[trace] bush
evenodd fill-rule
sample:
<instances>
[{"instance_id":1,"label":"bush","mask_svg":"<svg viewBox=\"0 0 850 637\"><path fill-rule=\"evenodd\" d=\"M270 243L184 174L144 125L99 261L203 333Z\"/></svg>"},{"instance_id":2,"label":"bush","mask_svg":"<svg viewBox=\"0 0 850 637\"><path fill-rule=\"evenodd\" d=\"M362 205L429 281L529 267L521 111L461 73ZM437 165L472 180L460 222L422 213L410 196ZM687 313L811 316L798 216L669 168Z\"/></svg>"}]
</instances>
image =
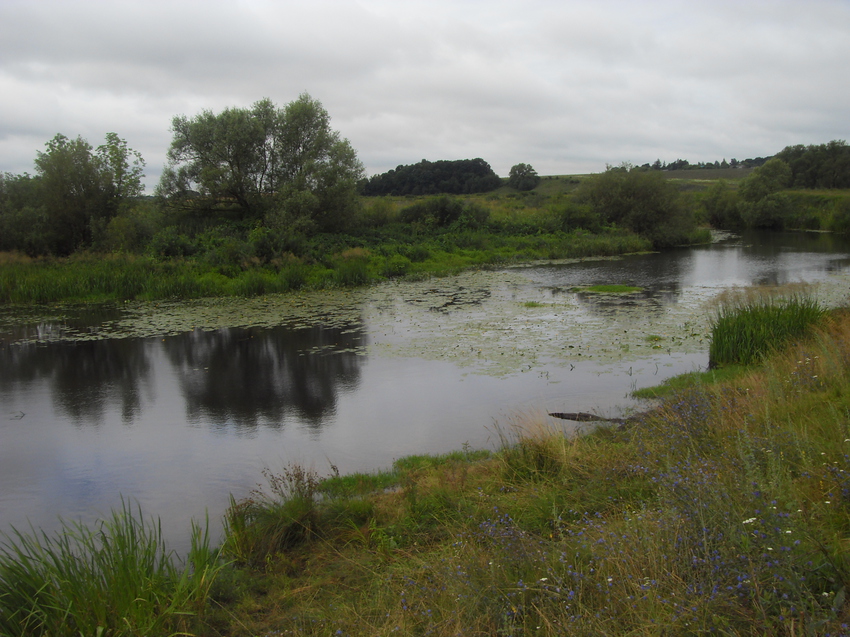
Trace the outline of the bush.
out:
<instances>
[{"instance_id":1,"label":"bush","mask_svg":"<svg viewBox=\"0 0 850 637\"><path fill-rule=\"evenodd\" d=\"M554 212L559 220L561 229L568 232L575 230L581 229L595 234L600 232L603 225L601 216L593 210L591 206L586 204L580 204L573 202L569 202Z\"/></svg>"},{"instance_id":2,"label":"bush","mask_svg":"<svg viewBox=\"0 0 850 637\"><path fill-rule=\"evenodd\" d=\"M152 238L148 246L148 251L151 255L159 257L181 257L194 255L196 247L193 241L185 235L179 233L175 227L167 227L156 233Z\"/></svg>"},{"instance_id":3,"label":"bush","mask_svg":"<svg viewBox=\"0 0 850 637\"><path fill-rule=\"evenodd\" d=\"M605 221L628 229L652 241L654 248L667 247L686 243L689 234L695 225L692 213L684 204L675 185L665 179L661 172L632 170L627 165L619 168L611 168L584 181L577 192L577 202L586 204Z\"/></svg>"},{"instance_id":4,"label":"bush","mask_svg":"<svg viewBox=\"0 0 850 637\"><path fill-rule=\"evenodd\" d=\"M721 179L709 188L703 201L703 205L708 223L714 228L733 229L741 228L743 222L738 207L738 196L730 187L726 181Z\"/></svg>"},{"instance_id":5,"label":"bush","mask_svg":"<svg viewBox=\"0 0 850 637\"><path fill-rule=\"evenodd\" d=\"M829 229L834 232L844 235L850 236L850 200L845 200L837 205L829 223Z\"/></svg>"},{"instance_id":6,"label":"bush","mask_svg":"<svg viewBox=\"0 0 850 637\"><path fill-rule=\"evenodd\" d=\"M785 193L778 192L766 196L756 201L742 201L739 205L739 213L744 225L750 228L764 228L780 230L784 228L791 213L791 203L789 198Z\"/></svg>"}]
</instances>

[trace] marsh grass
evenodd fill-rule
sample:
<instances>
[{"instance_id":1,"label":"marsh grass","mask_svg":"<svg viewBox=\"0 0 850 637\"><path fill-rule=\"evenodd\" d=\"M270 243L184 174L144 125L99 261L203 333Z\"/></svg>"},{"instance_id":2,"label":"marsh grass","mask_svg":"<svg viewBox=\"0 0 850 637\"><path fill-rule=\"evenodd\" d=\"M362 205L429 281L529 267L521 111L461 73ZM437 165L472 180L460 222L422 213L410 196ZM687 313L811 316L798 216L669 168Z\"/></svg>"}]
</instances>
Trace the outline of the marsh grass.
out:
<instances>
[{"instance_id":1,"label":"marsh grass","mask_svg":"<svg viewBox=\"0 0 850 637\"><path fill-rule=\"evenodd\" d=\"M312 536L251 570L266 586L228 608L227 634L466 635L849 635L845 587L850 580L847 540L850 528L850 317L838 311L793 345L730 377L715 372L670 389L657 407L626 427L601 426L574 437L556 426L543 414L521 414L496 429L497 450L479 455L467 449L442 456L413 456L374 476L332 477L320 482Z\"/></svg>"},{"instance_id":2,"label":"marsh grass","mask_svg":"<svg viewBox=\"0 0 850 637\"><path fill-rule=\"evenodd\" d=\"M16 253L0 253L0 303L94 302L223 296L254 296L295 290L361 286L386 278L453 274L468 269L537 259L613 255L647 250L649 245L646 240L629 233L614 231L599 234L554 232L541 232L535 221L533 234L514 234L498 229L453 229L419 236L407 226L385 229L383 234L365 238L331 237L304 248L305 257L295 257L288 253L264 262L257 258L220 262L208 259L175 257L166 260L125 254L78 254L66 259L45 258L32 260ZM370 247L345 247L346 241L369 242Z\"/></svg>"},{"instance_id":3,"label":"marsh grass","mask_svg":"<svg viewBox=\"0 0 850 637\"><path fill-rule=\"evenodd\" d=\"M193 525L192 545L185 564L181 566L165 545L158 522L144 520L141 511L125 503L122 508L92 528L78 523L63 522L61 530L54 536L32 530L28 533L16 530L4 537L0 551L0 634L6 636L69 635L146 635L191 634L203 627L209 592L222 566L217 552L210 547L207 529Z\"/></svg>"},{"instance_id":4,"label":"marsh grass","mask_svg":"<svg viewBox=\"0 0 850 637\"><path fill-rule=\"evenodd\" d=\"M765 356L795 339L801 338L825 316L826 312L812 296L793 295L786 298L750 298L741 303L729 303L721 305L712 323L712 334L709 352L709 368L729 364L749 365L761 361Z\"/></svg>"}]
</instances>

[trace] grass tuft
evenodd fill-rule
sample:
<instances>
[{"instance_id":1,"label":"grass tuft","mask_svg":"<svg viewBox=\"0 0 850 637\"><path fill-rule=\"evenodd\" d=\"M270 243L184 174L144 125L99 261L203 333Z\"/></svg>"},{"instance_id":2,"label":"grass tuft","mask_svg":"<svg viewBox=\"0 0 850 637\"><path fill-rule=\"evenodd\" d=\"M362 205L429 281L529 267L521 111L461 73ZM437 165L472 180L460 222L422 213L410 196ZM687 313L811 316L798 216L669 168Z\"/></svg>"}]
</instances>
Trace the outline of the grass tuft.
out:
<instances>
[{"instance_id":1,"label":"grass tuft","mask_svg":"<svg viewBox=\"0 0 850 637\"><path fill-rule=\"evenodd\" d=\"M730 364L748 365L760 362L764 357L782 347L794 339L802 338L825 317L826 312L812 297L796 295L787 298L750 298L741 303L724 304L719 309L712 325L712 337L709 352L709 368Z\"/></svg>"},{"instance_id":2,"label":"grass tuft","mask_svg":"<svg viewBox=\"0 0 850 637\"><path fill-rule=\"evenodd\" d=\"M193 526L192 545L186 564L180 567L164 543L158 522L145 522L140 510L134 510L126 503L111 518L98 522L94 529L78 523L65 523L55 536L37 532L26 533L15 530L4 538L0 552L0 634L5 636L72 635L144 635L191 634L202 627L210 589L222 567L217 551L210 548L207 529Z\"/></svg>"}]
</instances>

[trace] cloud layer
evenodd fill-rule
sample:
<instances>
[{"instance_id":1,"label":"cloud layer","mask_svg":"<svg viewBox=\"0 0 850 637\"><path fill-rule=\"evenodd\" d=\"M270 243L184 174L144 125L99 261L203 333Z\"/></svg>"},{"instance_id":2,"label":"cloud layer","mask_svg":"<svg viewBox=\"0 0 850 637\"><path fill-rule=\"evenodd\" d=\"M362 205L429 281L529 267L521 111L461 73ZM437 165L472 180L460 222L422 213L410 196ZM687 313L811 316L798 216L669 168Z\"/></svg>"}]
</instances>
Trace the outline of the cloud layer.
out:
<instances>
[{"instance_id":1,"label":"cloud layer","mask_svg":"<svg viewBox=\"0 0 850 637\"><path fill-rule=\"evenodd\" d=\"M432 0L427 2L387 0L290 2L274 0L138 2L6 0L0 10L0 171L31 172L37 151L57 133L82 136L96 146L112 130L146 157L149 189L157 181L171 138L170 121L176 115L248 105L266 96L281 106L306 91L324 103L335 128L351 141L371 175L415 161L483 157L503 176L515 162L531 163L542 175L602 171L606 163L744 158L774 153L789 144L815 144L848 137L847 105L850 99L845 60L850 59L850 4L844 1L772 2L749 0L713 3Z\"/></svg>"}]
</instances>

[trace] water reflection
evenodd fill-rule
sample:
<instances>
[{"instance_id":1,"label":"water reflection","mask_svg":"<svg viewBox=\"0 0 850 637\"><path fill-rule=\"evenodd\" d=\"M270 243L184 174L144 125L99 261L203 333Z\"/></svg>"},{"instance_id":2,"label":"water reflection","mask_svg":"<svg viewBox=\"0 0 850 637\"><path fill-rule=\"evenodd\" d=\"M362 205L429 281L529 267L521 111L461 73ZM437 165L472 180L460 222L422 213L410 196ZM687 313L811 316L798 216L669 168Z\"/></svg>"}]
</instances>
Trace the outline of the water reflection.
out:
<instances>
[{"instance_id":1,"label":"water reflection","mask_svg":"<svg viewBox=\"0 0 850 637\"><path fill-rule=\"evenodd\" d=\"M110 404L118 405L123 423L130 423L141 408L144 394L150 389L151 366L145 341L135 339L118 339L111 341L89 341L44 344L26 343L12 345L4 344L0 350L0 387L6 396L17 391L29 391L34 385L49 384L55 409L78 426L100 425Z\"/></svg>"},{"instance_id":2,"label":"water reflection","mask_svg":"<svg viewBox=\"0 0 850 637\"><path fill-rule=\"evenodd\" d=\"M359 381L362 348L366 339L361 325L345 328L317 326L294 330L284 326L272 329L223 329L207 332L199 330L162 339L118 339L37 344L32 342L0 345L0 394L5 404L22 404L24 395L50 396L55 410L78 426L98 426L109 410L117 409L124 424L132 424L146 404L155 401L153 374L176 377L189 422L205 422L214 427L233 425L246 431L264 425L279 427L290 414L312 428L319 428L326 416L334 411L339 392L354 389Z\"/></svg>"},{"instance_id":3,"label":"water reflection","mask_svg":"<svg viewBox=\"0 0 850 637\"><path fill-rule=\"evenodd\" d=\"M207 421L217 427L233 425L242 430L254 429L262 424L276 427L282 424L287 414L292 413L310 428L321 428L323 419L334 410L339 391L354 389L359 379L360 357L357 353L366 341L361 327L342 328L315 327L294 330L282 327L269 330L253 329L223 329L212 332L197 331L165 340L163 344L171 362L178 373L180 385L186 402L186 413L190 422Z\"/></svg>"},{"instance_id":4,"label":"water reflection","mask_svg":"<svg viewBox=\"0 0 850 637\"><path fill-rule=\"evenodd\" d=\"M582 306L591 313L604 316L639 305L642 311L659 314L668 306L678 303L684 290L695 288L763 285L774 286L800 282L814 282L850 269L850 256L846 239L825 233L797 233L751 232L715 244L648 255L635 255L613 260L590 260L567 266L540 266L529 269L529 275L538 283L548 287L553 295L573 294ZM642 293L630 295L603 295L573 291L577 288L603 284L618 284L642 287Z\"/></svg>"}]
</instances>

